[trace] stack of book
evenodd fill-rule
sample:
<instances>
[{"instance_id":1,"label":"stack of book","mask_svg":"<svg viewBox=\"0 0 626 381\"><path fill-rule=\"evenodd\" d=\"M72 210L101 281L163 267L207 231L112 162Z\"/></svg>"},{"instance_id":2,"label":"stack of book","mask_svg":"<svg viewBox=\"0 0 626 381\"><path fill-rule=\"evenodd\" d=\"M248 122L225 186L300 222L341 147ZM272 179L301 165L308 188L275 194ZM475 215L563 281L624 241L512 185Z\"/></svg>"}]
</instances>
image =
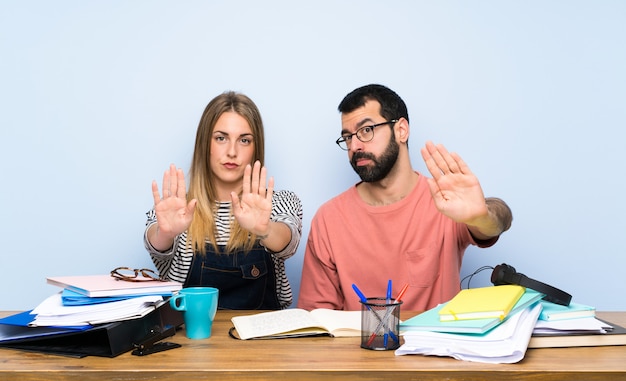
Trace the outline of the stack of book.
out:
<instances>
[{"instance_id":1,"label":"stack of book","mask_svg":"<svg viewBox=\"0 0 626 381\"><path fill-rule=\"evenodd\" d=\"M174 291L179 291L182 287L182 283L171 281L145 281L137 282L120 280L108 274L104 275L69 276L55 277L48 277L46 283L57 286L83 296L91 298L106 297L129 297L140 295L171 295Z\"/></svg>"},{"instance_id":2,"label":"stack of book","mask_svg":"<svg viewBox=\"0 0 626 381\"><path fill-rule=\"evenodd\" d=\"M400 324L401 333L406 341L396 352L397 355L414 354L448 356L463 360L492 363L511 363L520 361L528 348L617 345L626 345L626 328L595 318L595 307L574 302L567 306L559 305L543 300L544 294L515 285L502 285L462 290L448 302L408 319Z\"/></svg>"},{"instance_id":3,"label":"stack of book","mask_svg":"<svg viewBox=\"0 0 626 381\"><path fill-rule=\"evenodd\" d=\"M74 326L93 325L142 317L154 310L176 291L181 290L182 286L179 282L163 281L131 282L119 280L107 275L98 275L53 277L46 278L49 284L61 287L62 291L49 297L29 313L34 317L28 326Z\"/></svg>"},{"instance_id":4,"label":"stack of book","mask_svg":"<svg viewBox=\"0 0 626 381\"><path fill-rule=\"evenodd\" d=\"M516 285L494 286L462 290L450 301L400 323L400 331L406 342L396 351L397 355L415 354L449 356L462 360L491 363L514 363L523 359L532 333L542 308L539 302L544 295L535 291Z\"/></svg>"},{"instance_id":5,"label":"stack of book","mask_svg":"<svg viewBox=\"0 0 626 381\"><path fill-rule=\"evenodd\" d=\"M171 309L166 299L183 286L176 282L149 281L143 282L132 282L117 280L108 275L102 275L48 278L48 283L62 287L62 290L47 298L32 310L11 315L0 319L0 348L10 348L76 357L93 355L97 356L114 357L134 348L141 348L140 353L146 353L160 344L159 351L166 347L171 343L157 343L163 338L175 334L175 328L183 324L182 314Z\"/></svg>"},{"instance_id":6,"label":"stack of book","mask_svg":"<svg viewBox=\"0 0 626 381\"><path fill-rule=\"evenodd\" d=\"M569 306L564 306L541 300L542 311L536 324L528 348L559 347L616 345L626 345L626 328L597 318L595 314L595 308L589 305L571 302Z\"/></svg>"},{"instance_id":7,"label":"stack of book","mask_svg":"<svg viewBox=\"0 0 626 381\"><path fill-rule=\"evenodd\" d=\"M166 281L132 282L118 280L107 274L103 275L53 277L46 278L48 283L63 288L60 292L53 294L33 309L10 317L6 320L13 325L28 327L62 327L74 329L87 329L91 326L143 317L163 304L165 300L175 292L182 288L182 283ZM4 319L0 324L5 323Z\"/></svg>"}]
</instances>

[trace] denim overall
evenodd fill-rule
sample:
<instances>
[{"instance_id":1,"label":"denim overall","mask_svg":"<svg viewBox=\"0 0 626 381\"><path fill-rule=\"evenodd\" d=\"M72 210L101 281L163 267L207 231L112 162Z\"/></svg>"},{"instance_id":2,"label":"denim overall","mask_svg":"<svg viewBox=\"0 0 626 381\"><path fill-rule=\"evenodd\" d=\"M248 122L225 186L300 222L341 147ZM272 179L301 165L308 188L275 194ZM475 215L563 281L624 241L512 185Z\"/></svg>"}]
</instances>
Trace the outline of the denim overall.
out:
<instances>
[{"instance_id":1,"label":"denim overall","mask_svg":"<svg viewBox=\"0 0 626 381\"><path fill-rule=\"evenodd\" d=\"M229 254L223 254L224 246L218 246L218 253L211 244L206 244L206 255L196 252L184 287L205 286L219 288L218 308L222 309L243 310L263 309L272 310L277 310L281 308L278 301L276 289L276 278L274 264L270 256L263 247L257 244L247 253L240 251Z\"/></svg>"}]
</instances>

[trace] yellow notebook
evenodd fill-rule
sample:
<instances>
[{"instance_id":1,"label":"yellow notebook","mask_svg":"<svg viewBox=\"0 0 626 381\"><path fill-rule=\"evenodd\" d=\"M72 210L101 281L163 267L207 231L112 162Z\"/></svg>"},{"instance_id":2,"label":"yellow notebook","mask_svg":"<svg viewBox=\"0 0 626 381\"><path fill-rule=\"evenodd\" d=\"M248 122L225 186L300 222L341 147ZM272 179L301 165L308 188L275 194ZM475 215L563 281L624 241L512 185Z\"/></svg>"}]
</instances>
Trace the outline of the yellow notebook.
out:
<instances>
[{"instance_id":1,"label":"yellow notebook","mask_svg":"<svg viewBox=\"0 0 626 381\"><path fill-rule=\"evenodd\" d=\"M497 318L504 319L516 303L525 292L525 288L518 285L499 285L461 290L457 295L444 305L444 306L439 312L439 317L441 321L467 320L472 319Z\"/></svg>"}]
</instances>

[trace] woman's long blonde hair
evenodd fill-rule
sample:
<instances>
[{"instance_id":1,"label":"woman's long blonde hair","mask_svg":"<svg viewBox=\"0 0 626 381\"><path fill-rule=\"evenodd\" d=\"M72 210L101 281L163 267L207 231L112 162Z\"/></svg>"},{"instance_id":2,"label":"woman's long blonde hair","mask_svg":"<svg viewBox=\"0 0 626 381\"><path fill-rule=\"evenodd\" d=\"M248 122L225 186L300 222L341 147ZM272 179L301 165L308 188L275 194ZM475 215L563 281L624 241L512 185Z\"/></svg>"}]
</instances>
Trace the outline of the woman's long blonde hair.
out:
<instances>
[{"instance_id":1,"label":"woman's long blonde hair","mask_svg":"<svg viewBox=\"0 0 626 381\"><path fill-rule=\"evenodd\" d=\"M252 130L254 146L253 163L257 160L264 165L264 130L261 115L255 103L247 96L236 92L228 91L214 98L207 106L204 111L198 126L192 162L189 175L190 181L187 200L197 199L197 204L192 222L188 230L188 241L194 250L206 254L206 243L207 239L217 250L215 215L217 207L217 193L212 179L214 175L210 166L210 154L213 131L216 123L220 116L226 112L234 112L243 117L248 123ZM230 235L225 252L230 253L237 249L248 251L253 247L256 237L241 227L236 220L232 219Z\"/></svg>"}]
</instances>

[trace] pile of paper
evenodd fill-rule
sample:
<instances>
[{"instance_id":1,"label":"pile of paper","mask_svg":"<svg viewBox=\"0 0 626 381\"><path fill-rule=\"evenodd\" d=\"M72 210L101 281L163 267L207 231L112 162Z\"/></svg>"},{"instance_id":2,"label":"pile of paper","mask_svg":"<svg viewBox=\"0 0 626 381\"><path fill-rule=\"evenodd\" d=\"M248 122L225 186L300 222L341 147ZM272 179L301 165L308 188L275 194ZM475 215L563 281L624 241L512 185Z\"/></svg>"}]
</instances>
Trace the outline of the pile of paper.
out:
<instances>
[{"instance_id":1,"label":"pile of paper","mask_svg":"<svg viewBox=\"0 0 626 381\"><path fill-rule=\"evenodd\" d=\"M405 344L396 351L396 355L415 354L447 356L462 360L492 363L511 363L520 361L524 357L534 328L542 309L541 300L545 294L516 285L500 285L463 290L447 302L413 317L400 324L400 329L405 339Z\"/></svg>"},{"instance_id":2,"label":"pile of paper","mask_svg":"<svg viewBox=\"0 0 626 381\"><path fill-rule=\"evenodd\" d=\"M515 363L522 360L527 349L530 338L542 308L541 304L537 303L510 316L503 322L487 332L482 334L470 334L427 331L404 331L405 343L395 351L396 355L417 354L439 356L447 356L462 360L487 363Z\"/></svg>"},{"instance_id":3,"label":"pile of paper","mask_svg":"<svg viewBox=\"0 0 626 381\"><path fill-rule=\"evenodd\" d=\"M64 305L61 293L57 293L49 297L32 310L31 314L36 316L28 326L73 326L92 325L116 321L132 319L141 317L156 309L159 305L163 303L163 297L159 295L155 295L139 296L111 302L94 304L74 305L70 306Z\"/></svg>"},{"instance_id":4,"label":"pile of paper","mask_svg":"<svg viewBox=\"0 0 626 381\"><path fill-rule=\"evenodd\" d=\"M465 333L482 334L492 329L503 322L503 319L498 316L478 319L462 319L447 321L442 321L440 317L440 312L446 307L447 303L443 303L430 310L424 312L404 321L400 325L401 334L408 331L428 331L454 333ZM523 294L508 314L513 315L534 304L541 300L544 294L528 289ZM482 298L481 293L477 297ZM470 302L471 306L475 304Z\"/></svg>"}]
</instances>

